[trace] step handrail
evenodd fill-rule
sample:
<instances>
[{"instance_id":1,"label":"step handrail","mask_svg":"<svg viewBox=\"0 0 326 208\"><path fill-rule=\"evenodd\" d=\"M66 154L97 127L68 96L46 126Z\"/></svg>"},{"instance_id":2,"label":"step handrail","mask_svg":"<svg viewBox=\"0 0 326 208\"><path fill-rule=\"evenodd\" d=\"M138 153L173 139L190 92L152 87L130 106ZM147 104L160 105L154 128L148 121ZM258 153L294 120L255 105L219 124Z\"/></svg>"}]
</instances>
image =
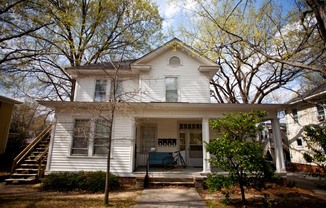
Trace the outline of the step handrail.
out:
<instances>
[{"instance_id":1,"label":"step handrail","mask_svg":"<svg viewBox=\"0 0 326 208\"><path fill-rule=\"evenodd\" d=\"M38 157L36 160L36 161L38 165L38 169L37 180L43 176L44 174L45 166L43 170L42 169L42 165L44 161L47 158L43 156L47 155L49 149L49 145Z\"/></svg>"},{"instance_id":2,"label":"step handrail","mask_svg":"<svg viewBox=\"0 0 326 208\"><path fill-rule=\"evenodd\" d=\"M42 131L30 144L26 146L22 152L21 152L14 158L12 167L11 172L12 175L16 167L26 155L28 155L35 147L51 130L52 125L50 125Z\"/></svg>"}]
</instances>

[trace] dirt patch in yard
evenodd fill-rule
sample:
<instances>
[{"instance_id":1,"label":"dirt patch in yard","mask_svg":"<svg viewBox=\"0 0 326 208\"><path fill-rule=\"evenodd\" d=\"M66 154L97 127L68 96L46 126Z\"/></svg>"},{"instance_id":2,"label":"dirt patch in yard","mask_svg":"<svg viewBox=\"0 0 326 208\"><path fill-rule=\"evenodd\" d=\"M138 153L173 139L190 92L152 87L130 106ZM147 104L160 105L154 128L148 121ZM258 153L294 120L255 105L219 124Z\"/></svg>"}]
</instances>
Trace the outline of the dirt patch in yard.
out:
<instances>
[{"instance_id":1,"label":"dirt patch in yard","mask_svg":"<svg viewBox=\"0 0 326 208\"><path fill-rule=\"evenodd\" d=\"M228 201L226 199L224 193L219 191L212 193L206 190L200 192L201 196L207 201L208 207L223 207L221 208L246 207L259 208L263 207L280 208L322 208L326 207L326 195L317 194L310 190L299 188L292 188L279 185L275 184L268 184L266 188L260 191L258 191L251 189L246 191L246 196L247 202L242 204L241 198L241 194L239 188L235 188L231 190L230 197Z\"/></svg>"},{"instance_id":2,"label":"dirt patch in yard","mask_svg":"<svg viewBox=\"0 0 326 208\"><path fill-rule=\"evenodd\" d=\"M246 207L259 208L263 207L278 208L322 208L326 207L326 194L317 194L310 190L295 187L293 188L275 184L268 184L265 189L258 191L251 189L246 191L247 203L243 204L241 201L241 197L240 190L237 188L232 189L228 203L224 203L225 197L221 191L211 193L207 190L198 190L201 196L206 202L208 208L223 208ZM0 208L31 208L38 207L42 208L79 207L104 207L103 204L104 194L99 193L91 194L83 192L56 192L42 191L39 185L5 185L4 183L0 183ZM129 187L123 189L118 191L110 192L110 207L134 207L140 197L142 190ZM177 186L176 188L186 188Z\"/></svg>"},{"instance_id":3,"label":"dirt patch in yard","mask_svg":"<svg viewBox=\"0 0 326 208\"><path fill-rule=\"evenodd\" d=\"M39 185L5 185L5 183L0 183L0 207L5 208L12 208L10 207L19 208L25 207L32 208L37 207L43 208L73 207L103 207L104 194L98 193L93 194L82 192L51 192L42 190ZM133 189L128 188L128 189L118 191L110 192L110 207L133 207L136 203L138 199L141 194L141 190Z\"/></svg>"}]
</instances>

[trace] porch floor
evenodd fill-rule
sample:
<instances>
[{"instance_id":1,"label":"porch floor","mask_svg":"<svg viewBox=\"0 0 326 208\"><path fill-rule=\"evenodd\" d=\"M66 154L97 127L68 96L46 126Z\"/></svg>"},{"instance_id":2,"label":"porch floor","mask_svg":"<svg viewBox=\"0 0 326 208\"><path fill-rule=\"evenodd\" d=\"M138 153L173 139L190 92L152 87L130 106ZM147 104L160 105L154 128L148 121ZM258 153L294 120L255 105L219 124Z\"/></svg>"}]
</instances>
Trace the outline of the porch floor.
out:
<instances>
[{"instance_id":1,"label":"porch floor","mask_svg":"<svg viewBox=\"0 0 326 208\"><path fill-rule=\"evenodd\" d=\"M176 167L170 170L167 170L162 167L150 167L149 169L149 173L148 173L150 178L162 178L160 177L169 178L205 178L207 175L207 173L203 173L203 168L201 167L185 167L187 168L180 167ZM133 174L141 176L146 174L146 167L139 167ZM223 172L222 170L217 168L213 168L211 172Z\"/></svg>"}]
</instances>

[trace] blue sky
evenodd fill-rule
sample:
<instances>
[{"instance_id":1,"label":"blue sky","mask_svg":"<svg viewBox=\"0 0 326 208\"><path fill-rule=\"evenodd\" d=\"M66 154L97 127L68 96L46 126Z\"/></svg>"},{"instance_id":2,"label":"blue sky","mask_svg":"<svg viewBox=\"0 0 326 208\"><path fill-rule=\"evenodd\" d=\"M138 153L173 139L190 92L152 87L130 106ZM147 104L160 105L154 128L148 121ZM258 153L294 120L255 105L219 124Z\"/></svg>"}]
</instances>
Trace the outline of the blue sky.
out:
<instances>
[{"instance_id":1,"label":"blue sky","mask_svg":"<svg viewBox=\"0 0 326 208\"><path fill-rule=\"evenodd\" d=\"M191 22L189 22L189 18L191 14L191 11L195 9L196 5L195 0L187 0L187 4L182 3L184 5L180 6L181 2L185 2L183 1L169 0L153 0L151 1L156 2L159 8L160 15L164 18L163 27L164 33L169 36L172 36L168 33L172 31L175 32L180 24L185 25L191 26ZM274 0L274 2L276 2L282 6L282 11L283 9L284 13L288 12L294 6L295 2L295 0ZM260 4L263 0L256 0L256 4ZM178 2L177 4L175 3Z\"/></svg>"}]
</instances>

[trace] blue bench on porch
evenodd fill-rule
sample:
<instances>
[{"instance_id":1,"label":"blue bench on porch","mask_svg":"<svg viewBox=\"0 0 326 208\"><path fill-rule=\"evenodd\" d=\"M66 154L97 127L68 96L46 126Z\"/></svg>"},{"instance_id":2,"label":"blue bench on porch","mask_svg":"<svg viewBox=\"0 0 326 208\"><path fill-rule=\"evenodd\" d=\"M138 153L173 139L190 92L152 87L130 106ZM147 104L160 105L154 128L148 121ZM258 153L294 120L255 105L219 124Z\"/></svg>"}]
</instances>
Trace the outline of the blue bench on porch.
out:
<instances>
[{"instance_id":1,"label":"blue bench on porch","mask_svg":"<svg viewBox=\"0 0 326 208\"><path fill-rule=\"evenodd\" d=\"M166 157L171 156L171 152L149 152L148 163L150 165L162 165L163 159Z\"/></svg>"}]
</instances>

